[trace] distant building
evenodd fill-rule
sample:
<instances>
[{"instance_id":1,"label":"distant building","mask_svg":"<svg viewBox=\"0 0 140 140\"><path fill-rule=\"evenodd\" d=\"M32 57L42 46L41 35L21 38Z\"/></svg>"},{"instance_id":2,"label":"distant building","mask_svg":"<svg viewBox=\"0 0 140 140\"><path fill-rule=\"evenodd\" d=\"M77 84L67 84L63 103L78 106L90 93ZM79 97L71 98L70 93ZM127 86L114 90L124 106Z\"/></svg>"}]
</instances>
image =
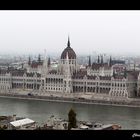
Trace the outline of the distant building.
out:
<instances>
[{"instance_id":1,"label":"distant building","mask_svg":"<svg viewBox=\"0 0 140 140\"><path fill-rule=\"evenodd\" d=\"M41 60L40 54L37 61L33 60L33 62L29 56L29 62L24 65L22 70L12 69L4 70L0 69L0 92L5 93L10 93L14 89L27 90L31 91L34 90L40 93L52 92L63 93L79 93L77 92L86 93L105 94L111 97L117 97L128 98L135 97L140 95L140 76L139 71L132 70L134 71L127 70L127 66L124 61L114 60L110 57L109 61L105 64L103 56L98 56L97 63L92 63L89 56L88 67L81 67L77 62L77 57L75 51L71 47L69 37L67 46L62 53L57 67L53 68L52 69L50 59L45 56L45 60Z\"/></svg>"},{"instance_id":2,"label":"distant building","mask_svg":"<svg viewBox=\"0 0 140 140\"><path fill-rule=\"evenodd\" d=\"M117 64L125 64L125 61L123 60L112 60L111 64L112 62L112 65Z\"/></svg>"}]
</instances>

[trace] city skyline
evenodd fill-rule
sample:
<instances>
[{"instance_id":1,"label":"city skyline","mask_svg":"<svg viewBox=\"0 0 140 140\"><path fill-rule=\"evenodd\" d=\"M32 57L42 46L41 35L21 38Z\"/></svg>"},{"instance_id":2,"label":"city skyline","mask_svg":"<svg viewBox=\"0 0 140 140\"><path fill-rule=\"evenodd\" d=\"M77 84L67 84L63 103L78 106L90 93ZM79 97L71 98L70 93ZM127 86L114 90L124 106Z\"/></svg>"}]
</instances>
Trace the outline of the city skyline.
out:
<instances>
[{"instance_id":1,"label":"city skyline","mask_svg":"<svg viewBox=\"0 0 140 140\"><path fill-rule=\"evenodd\" d=\"M0 42L1 54L7 53L16 54L20 54L43 53L46 49L47 54L61 54L62 50L66 47L68 35L70 36L71 46L75 51L77 55L84 54L91 55L94 53L105 53L123 55L139 55L140 50L139 49L140 43L139 39L140 33L139 22L140 24L140 11L96 11L92 10L84 11L56 11L43 10L41 11L30 11L26 10L24 11L0 11L0 20L1 18L0 27L0 34L1 40Z\"/></svg>"}]
</instances>

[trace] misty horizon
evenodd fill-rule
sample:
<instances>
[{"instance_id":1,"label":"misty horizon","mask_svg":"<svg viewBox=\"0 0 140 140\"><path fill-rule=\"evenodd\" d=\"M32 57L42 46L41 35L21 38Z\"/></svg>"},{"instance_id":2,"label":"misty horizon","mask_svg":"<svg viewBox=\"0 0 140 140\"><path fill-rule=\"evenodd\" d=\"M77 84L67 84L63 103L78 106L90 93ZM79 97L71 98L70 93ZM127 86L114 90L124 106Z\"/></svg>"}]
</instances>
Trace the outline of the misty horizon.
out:
<instances>
[{"instance_id":1,"label":"misty horizon","mask_svg":"<svg viewBox=\"0 0 140 140\"><path fill-rule=\"evenodd\" d=\"M133 56L137 55L140 56L140 48L139 50L140 42L140 26L140 11L93 11L95 10L87 11L60 11L51 11L47 10L37 11L30 11L26 10L24 11L0 11L0 20L1 18L0 27L0 39L1 37L0 46L1 49L0 54L28 54L43 54L45 49L48 55L61 55L62 51L67 47L68 34L70 37L71 46L77 55L90 55L97 54L120 55L129 55Z\"/></svg>"}]
</instances>

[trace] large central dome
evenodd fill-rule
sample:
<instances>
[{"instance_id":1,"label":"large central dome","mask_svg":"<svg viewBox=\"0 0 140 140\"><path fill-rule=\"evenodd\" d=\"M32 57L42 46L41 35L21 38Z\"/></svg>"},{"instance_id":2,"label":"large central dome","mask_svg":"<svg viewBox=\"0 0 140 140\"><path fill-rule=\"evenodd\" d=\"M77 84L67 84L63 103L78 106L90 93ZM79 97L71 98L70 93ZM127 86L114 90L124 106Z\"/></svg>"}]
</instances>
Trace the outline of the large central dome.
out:
<instances>
[{"instance_id":1,"label":"large central dome","mask_svg":"<svg viewBox=\"0 0 140 140\"><path fill-rule=\"evenodd\" d=\"M72 48L70 46L70 42L68 37L68 39L67 48L65 48L61 55L61 59L66 59L66 56L68 52L68 54L69 59L76 59L76 54Z\"/></svg>"}]
</instances>

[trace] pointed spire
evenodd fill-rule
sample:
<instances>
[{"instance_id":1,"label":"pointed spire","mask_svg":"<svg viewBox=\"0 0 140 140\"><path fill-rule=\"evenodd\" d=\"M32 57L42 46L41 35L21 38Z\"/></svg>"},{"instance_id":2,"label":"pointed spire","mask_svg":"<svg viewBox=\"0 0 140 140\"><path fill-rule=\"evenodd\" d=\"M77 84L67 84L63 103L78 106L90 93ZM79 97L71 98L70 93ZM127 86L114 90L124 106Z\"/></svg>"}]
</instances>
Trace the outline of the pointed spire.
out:
<instances>
[{"instance_id":1,"label":"pointed spire","mask_svg":"<svg viewBox=\"0 0 140 140\"><path fill-rule=\"evenodd\" d=\"M70 40L68 35L68 40L67 47L70 47Z\"/></svg>"},{"instance_id":2,"label":"pointed spire","mask_svg":"<svg viewBox=\"0 0 140 140\"><path fill-rule=\"evenodd\" d=\"M49 56L48 61L48 67L49 67L51 63L50 58Z\"/></svg>"},{"instance_id":3,"label":"pointed spire","mask_svg":"<svg viewBox=\"0 0 140 140\"><path fill-rule=\"evenodd\" d=\"M111 68L112 63L112 59L110 55L109 65Z\"/></svg>"},{"instance_id":4,"label":"pointed spire","mask_svg":"<svg viewBox=\"0 0 140 140\"><path fill-rule=\"evenodd\" d=\"M136 65L134 61L134 63L134 72L135 70Z\"/></svg>"},{"instance_id":5,"label":"pointed spire","mask_svg":"<svg viewBox=\"0 0 140 140\"><path fill-rule=\"evenodd\" d=\"M88 65L90 68L91 64L91 57L89 55L89 60Z\"/></svg>"},{"instance_id":6,"label":"pointed spire","mask_svg":"<svg viewBox=\"0 0 140 140\"><path fill-rule=\"evenodd\" d=\"M29 66L31 63L31 57L29 55L28 64Z\"/></svg>"},{"instance_id":7,"label":"pointed spire","mask_svg":"<svg viewBox=\"0 0 140 140\"><path fill-rule=\"evenodd\" d=\"M97 63L99 64L100 63L100 59L98 54L98 59Z\"/></svg>"},{"instance_id":8,"label":"pointed spire","mask_svg":"<svg viewBox=\"0 0 140 140\"><path fill-rule=\"evenodd\" d=\"M101 57L101 64L103 64L103 54Z\"/></svg>"}]
</instances>

